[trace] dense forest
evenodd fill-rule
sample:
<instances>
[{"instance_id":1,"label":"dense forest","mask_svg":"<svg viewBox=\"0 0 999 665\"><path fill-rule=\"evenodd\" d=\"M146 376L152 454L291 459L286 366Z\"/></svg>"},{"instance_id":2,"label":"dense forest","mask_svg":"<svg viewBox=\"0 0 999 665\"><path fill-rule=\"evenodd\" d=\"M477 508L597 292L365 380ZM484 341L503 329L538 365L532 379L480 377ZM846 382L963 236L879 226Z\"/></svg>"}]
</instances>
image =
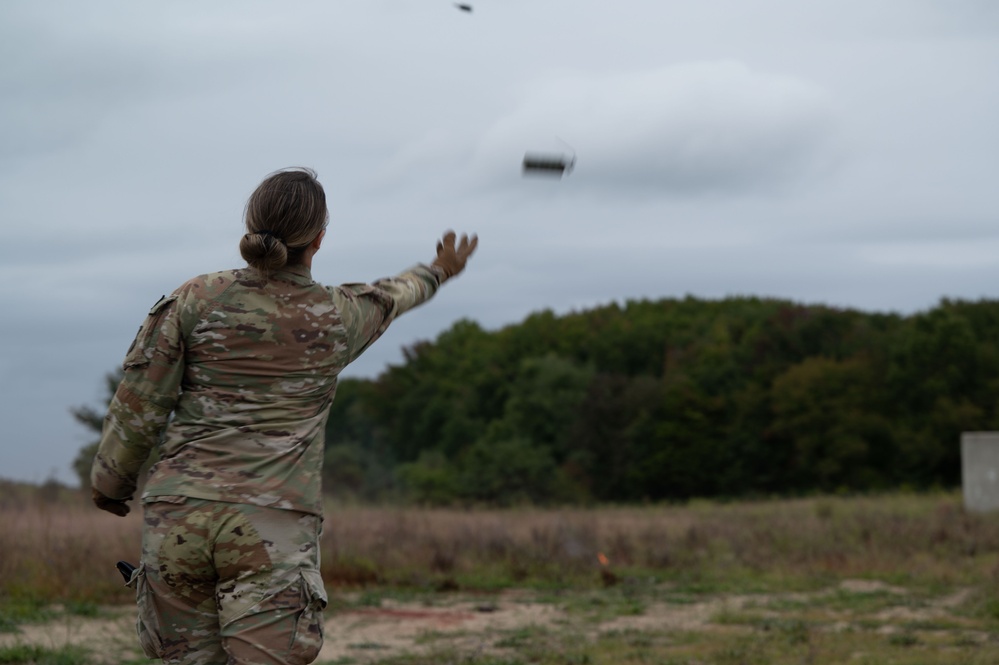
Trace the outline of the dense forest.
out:
<instances>
[{"instance_id":1,"label":"dense forest","mask_svg":"<svg viewBox=\"0 0 999 665\"><path fill-rule=\"evenodd\" d=\"M404 361L371 380L342 379L327 428L324 483L328 493L368 500L405 499L434 504L627 502L955 486L960 482L960 433L999 428L999 360L994 343L999 336L999 301L942 301L930 310L906 316L748 297L709 301L690 297L614 304L559 316L547 310L499 330L489 332L470 320L460 321L434 339L404 349ZM87 408L75 413L86 424ZM76 463L87 467L86 453Z\"/></svg>"}]
</instances>

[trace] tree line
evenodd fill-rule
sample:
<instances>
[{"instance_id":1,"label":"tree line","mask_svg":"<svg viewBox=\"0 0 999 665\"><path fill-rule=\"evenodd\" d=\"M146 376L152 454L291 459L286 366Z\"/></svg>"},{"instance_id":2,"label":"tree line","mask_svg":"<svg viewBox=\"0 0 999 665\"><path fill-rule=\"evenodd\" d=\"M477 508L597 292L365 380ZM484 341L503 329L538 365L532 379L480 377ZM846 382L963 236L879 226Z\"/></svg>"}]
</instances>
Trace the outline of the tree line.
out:
<instances>
[{"instance_id":1,"label":"tree line","mask_svg":"<svg viewBox=\"0 0 999 665\"><path fill-rule=\"evenodd\" d=\"M471 320L460 320L436 338L403 348L403 360L374 379L341 379L326 431L324 486L329 493L367 500L410 500L429 504L630 502L955 486L960 483L960 433L998 428L999 361L993 341L999 337L999 301L942 301L931 309L906 316L750 297L708 300L689 297L681 299L633 300L560 315L548 310L533 314L520 323L489 332ZM80 422L93 412L78 408ZM87 466L86 448L76 463Z\"/></svg>"}]
</instances>

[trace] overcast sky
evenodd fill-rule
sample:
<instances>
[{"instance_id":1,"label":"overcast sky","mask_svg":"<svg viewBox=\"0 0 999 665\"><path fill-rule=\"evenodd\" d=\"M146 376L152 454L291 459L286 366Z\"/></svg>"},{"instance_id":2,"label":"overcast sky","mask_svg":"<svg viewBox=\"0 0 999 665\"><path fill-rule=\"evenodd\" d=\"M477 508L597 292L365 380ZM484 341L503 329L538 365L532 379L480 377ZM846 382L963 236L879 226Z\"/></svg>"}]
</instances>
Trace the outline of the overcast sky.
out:
<instances>
[{"instance_id":1,"label":"overcast sky","mask_svg":"<svg viewBox=\"0 0 999 665\"><path fill-rule=\"evenodd\" d=\"M193 275L242 265L237 248L246 196L273 169L299 165L315 167L327 191L333 222L312 274L321 282L369 281L432 259L436 238L448 228L480 234L480 247L464 275L445 286L434 301L402 318L346 375L372 377L401 358L401 347L438 334L464 316L494 330L547 307L561 313L628 299L757 295L873 311L916 312L947 298L999 298L999 1L968 0L474 0L471 14L446 0L105 1L6 0L0 4L0 377L3 383L0 477L39 482L51 477L75 484L69 464L90 437L69 415L73 405L101 406L103 376L118 365L148 308ZM576 170L563 178L524 178L520 162L529 150L576 155Z\"/></svg>"}]
</instances>

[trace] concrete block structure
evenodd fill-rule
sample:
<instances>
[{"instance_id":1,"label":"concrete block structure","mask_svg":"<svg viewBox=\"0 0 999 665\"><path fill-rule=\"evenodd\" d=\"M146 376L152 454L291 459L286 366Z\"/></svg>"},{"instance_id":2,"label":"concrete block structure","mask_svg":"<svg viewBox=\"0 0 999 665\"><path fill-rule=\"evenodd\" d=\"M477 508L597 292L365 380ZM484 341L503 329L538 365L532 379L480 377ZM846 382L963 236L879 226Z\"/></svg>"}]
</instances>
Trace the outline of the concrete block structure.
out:
<instances>
[{"instance_id":1,"label":"concrete block structure","mask_svg":"<svg viewBox=\"0 0 999 665\"><path fill-rule=\"evenodd\" d=\"M961 437L962 479L964 504L966 510L978 513L995 511L999 510L999 432L964 432Z\"/></svg>"}]
</instances>

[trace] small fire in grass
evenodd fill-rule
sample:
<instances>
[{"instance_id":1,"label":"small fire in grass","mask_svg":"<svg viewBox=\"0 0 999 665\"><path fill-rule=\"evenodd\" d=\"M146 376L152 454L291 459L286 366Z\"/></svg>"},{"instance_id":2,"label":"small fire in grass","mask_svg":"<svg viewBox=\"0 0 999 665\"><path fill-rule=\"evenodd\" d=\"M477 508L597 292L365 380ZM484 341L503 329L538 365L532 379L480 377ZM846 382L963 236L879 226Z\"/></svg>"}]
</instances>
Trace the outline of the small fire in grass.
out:
<instances>
[{"instance_id":1,"label":"small fire in grass","mask_svg":"<svg viewBox=\"0 0 999 665\"><path fill-rule=\"evenodd\" d=\"M597 552L597 557L598 561L601 565L600 574L604 586L612 586L618 583L618 577L609 567L609 558L601 552Z\"/></svg>"}]
</instances>

